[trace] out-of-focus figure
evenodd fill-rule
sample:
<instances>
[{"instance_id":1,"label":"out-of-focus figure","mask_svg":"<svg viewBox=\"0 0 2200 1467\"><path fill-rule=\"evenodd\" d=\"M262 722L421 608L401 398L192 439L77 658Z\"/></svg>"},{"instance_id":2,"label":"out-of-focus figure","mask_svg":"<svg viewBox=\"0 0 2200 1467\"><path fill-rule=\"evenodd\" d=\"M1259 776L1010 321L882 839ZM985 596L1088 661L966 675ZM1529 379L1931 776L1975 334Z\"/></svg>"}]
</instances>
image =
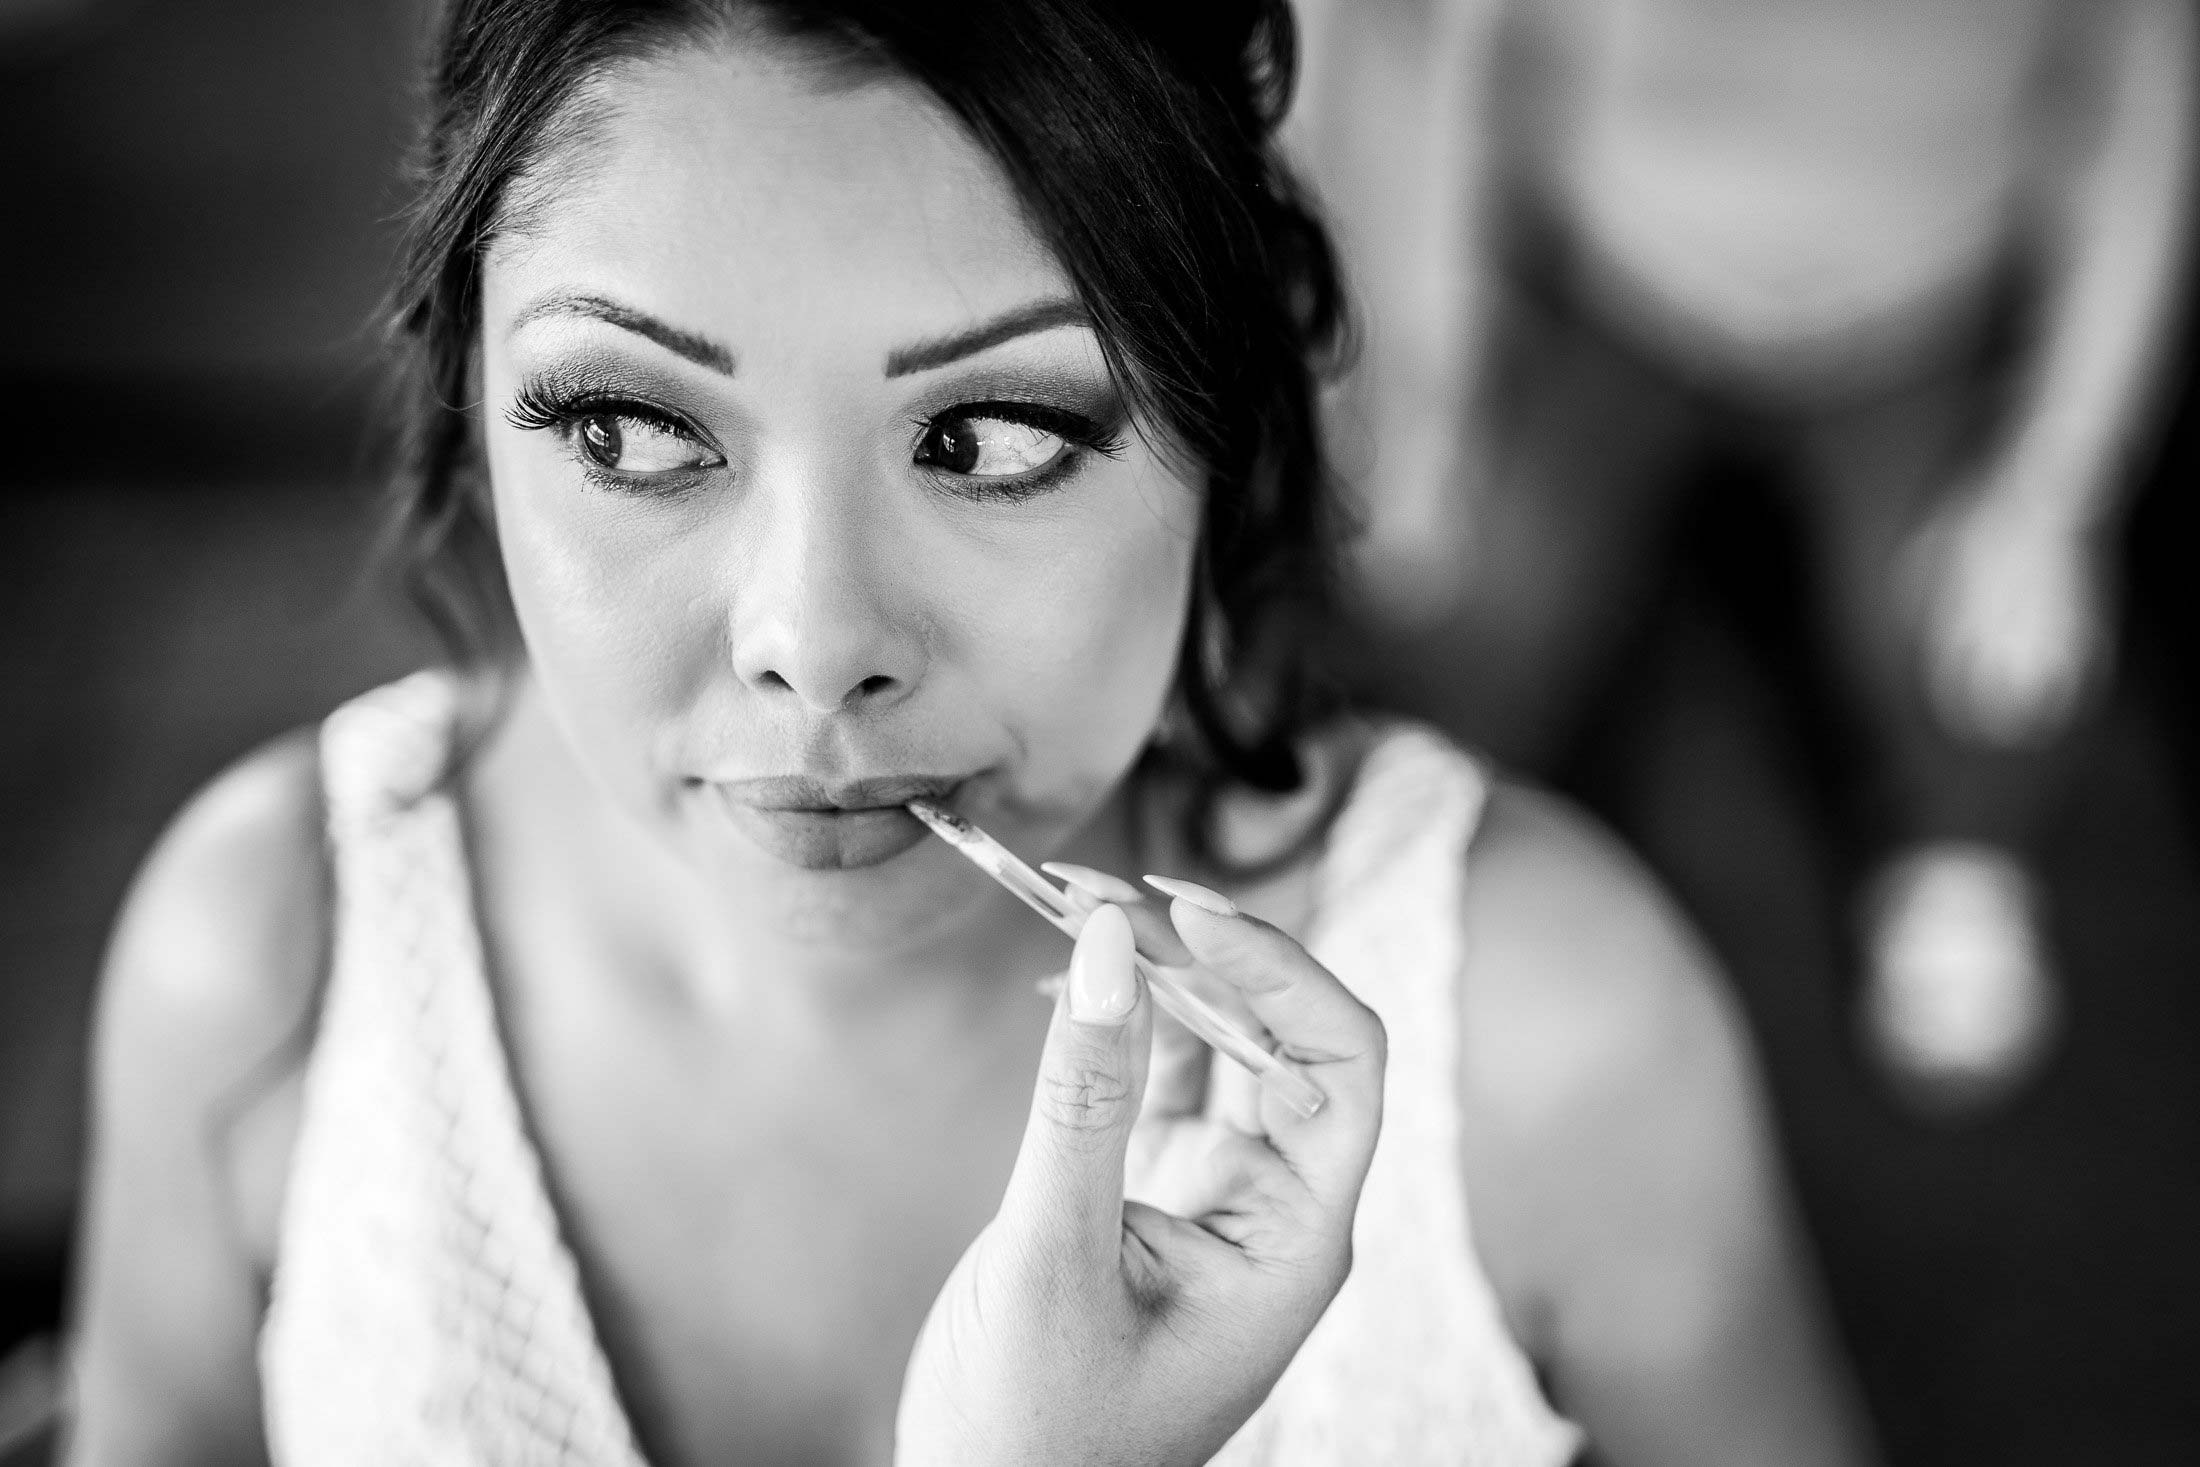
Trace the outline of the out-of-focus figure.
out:
<instances>
[{"instance_id":1,"label":"out-of-focus figure","mask_svg":"<svg viewBox=\"0 0 2200 1467\"><path fill-rule=\"evenodd\" d=\"M1344 236L1369 323L1361 372L1339 409L1346 466L1361 482L1370 520L1359 569L1376 664L1401 668L1384 692L1530 768L1559 758L1653 593L1673 491L1709 455L1746 458L1794 495L1811 544L1813 609L1865 747L1877 869L1858 895L1865 1037L1901 1091L1931 1108L1958 1111L2008 1094L2045 1056L2060 1010L2026 845L2061 739L2109 664L2108 550L2133 458L2151 447L2161 360L2174 329L2192 202L2196 27L2185 0L1304 0L1311 56L1300 145Z\"/></svg>"}]
</instances>

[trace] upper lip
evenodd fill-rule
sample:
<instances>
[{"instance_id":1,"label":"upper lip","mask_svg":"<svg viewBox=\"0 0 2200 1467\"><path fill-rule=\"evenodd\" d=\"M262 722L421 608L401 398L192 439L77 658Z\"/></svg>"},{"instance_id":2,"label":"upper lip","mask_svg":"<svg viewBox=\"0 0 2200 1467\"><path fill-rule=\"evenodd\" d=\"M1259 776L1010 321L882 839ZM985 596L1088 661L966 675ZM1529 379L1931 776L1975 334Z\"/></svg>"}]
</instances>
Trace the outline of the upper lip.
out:
<instances>
[{"instance_id":1,"label":"upper lip","mask_svg":"<svg viewBox=\"0 0 2200 1467\"><path fill-rule=\"evenodd\" d=\"M760 809L795 811L861 810L902 806L912 799L941 799L962 783L962 776L900 774L836 781L805 775L785 775L716 781L717 787L731 799Z\"/></svg>"}]
</instances>

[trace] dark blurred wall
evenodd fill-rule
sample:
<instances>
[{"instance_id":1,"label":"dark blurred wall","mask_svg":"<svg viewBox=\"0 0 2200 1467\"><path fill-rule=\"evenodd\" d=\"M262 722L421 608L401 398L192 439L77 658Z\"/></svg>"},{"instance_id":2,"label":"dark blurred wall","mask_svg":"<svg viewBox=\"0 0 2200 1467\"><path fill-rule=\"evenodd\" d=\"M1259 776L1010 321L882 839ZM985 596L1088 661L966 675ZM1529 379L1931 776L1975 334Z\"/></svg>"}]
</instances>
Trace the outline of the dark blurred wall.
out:
<instances>
[{"instance_id":1,"label":"dark blurred wall","mask_svg":"<svg viewBox=\"0 0 2200 1467\"><path fill-rule=\"evenodd\" d=\"M87 428L89 439L38 434L0 475L40 480L119 462L138 472L304 459L357 447L312 441L359 419L355 400L368 388L374 354L373 307L384 282L400 195L395 166L409 131L410 74L422 23L418 0L0 0L28 17L0 27L0 156L7 166L0 276L10 282L8 324L0 333L0 391L47 422Z\"/></svg>"},{"instance_id":2,"label":"dark blurred wall","mask_svg":"<svg viewBox=\"0 0 2200 1467\"><path fill-rule=\"evenodd\" d=\"M362 573L373 520L368 418L379 370L376 313L394 242L424 0L0 0L0 278L8 281L0 344L0 395L16 425L0 468L0 1361L23 1331L50 1326L59 1306L82 1141L86 1042L100 949L131 872L179 803L227 762L422 655Z\"/></svg>"}]
</instances>

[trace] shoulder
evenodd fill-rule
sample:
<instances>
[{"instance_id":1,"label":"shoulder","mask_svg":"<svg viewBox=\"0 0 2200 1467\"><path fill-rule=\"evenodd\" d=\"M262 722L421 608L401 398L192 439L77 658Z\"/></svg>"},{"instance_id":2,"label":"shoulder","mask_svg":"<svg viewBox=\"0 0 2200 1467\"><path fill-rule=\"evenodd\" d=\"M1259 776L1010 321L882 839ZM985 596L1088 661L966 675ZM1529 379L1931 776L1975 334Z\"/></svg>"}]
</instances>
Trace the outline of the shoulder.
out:
<instances>
[{"instance_id":1,"label":"shoulder","mask_svg":"<svg viewBox=\"0 0 2200 1467\"><path fill-rule=\"evenodd\" d=\"M109 1022L134 1015L182 1025L196 1041L231 1036L247 1045L294 1018L317 984L325 941L329 889L317 747L311 730L286 735L237 763L200 791L170 824L139 870L118 920L106 967L103 1015Z\"/></svg>"},{"instance_id":2,"label":"shoulder","mask_svg":"<svg viewBox=\"0 0 2200 1467\"><path fill-rule=\"evenodd\" d=\"M1618 838L1568 801L1535 788L1495 781L1486 813L1468 853L1462 920L1467 952L1461 991L1460 1093L1467 1169L1482 1250L1509 1308L1531 1316L1560 1307L1558 1297L1597 1271L1632 1269L1677 1239L1714 1245L1731 1179L1767 1153L1766 1121L1745 1023L1708 950L1669 896Z\"/></svg>"},{"instance_id":3,"label":"shoulder","mask_svg":"<svg viewBox=\"0 0 2200 1467\"><path fill-rule=\"evenodd\" d=\"M1536 788L1493 778L1485 812L1467 854L1461 918L1470 956L1464 998L1471 1006L1468 1034L1502 1044L1502 1052L1477 1054L1477 1088L1525 1125L1545 1107L1586 1105L1614 1087L1653 1079L1676 1048L1719 1040L1732 1006L1706 947L1668 894L1619 838L1568 800Z\"/></svg>"},{"instance_id":4,"label":"shoulder","mask_svg":"<svg viewBox=\"0 0 2200 1467\"><path fill-rule=\"evenodd\" d=\"M1869 1434L1846 1379L1785 1179L1747 1028L1715 962L1672 901L1618 840L1563 799L1500 783L1467 857L1459 1087L1462 1161L1476 1251L1516 1337L1542 1365L1562 1407L1614 1461L1856 1463L1872 1459Z\"/></svg>"},{"instance_id":5,"label":"shoulder","mask_svg":"<svg viewBox=\"0 0 2200 1467\"><path fill-rule=\"evenodd\" d=\"M296 1112L297 1085L322 967L329 887L321 835L318 758L312 736L298 733L268 746L215 779L180 813L144 863L120 914L103 973L94 1053L93 1124L76 1287L72 1461L262 1461L254 1352Z\"/></svg>"},{"instance_id":6,"label":"shoulder","mask_svg":"<svg viewBox=\"0 0 2200 1467\"><path fill-rule=\"evenodd\" d=\"M252 1198L279 1184L281 1168L243 1164L231 1142L300 1069L326 962L332 886L324 842L319 758L313 731L301 729L262 748L218 776L181 811L145 859L117 921L102 977L94 1076L102 1143L130 1152L129 1139L185 1124L230 1174L210 1178L241 1209L248 1239L258 1240L271 1220ZM211 1155L202 1143L188 1152L203 1161Z\"/></svg>"}]
</instances>

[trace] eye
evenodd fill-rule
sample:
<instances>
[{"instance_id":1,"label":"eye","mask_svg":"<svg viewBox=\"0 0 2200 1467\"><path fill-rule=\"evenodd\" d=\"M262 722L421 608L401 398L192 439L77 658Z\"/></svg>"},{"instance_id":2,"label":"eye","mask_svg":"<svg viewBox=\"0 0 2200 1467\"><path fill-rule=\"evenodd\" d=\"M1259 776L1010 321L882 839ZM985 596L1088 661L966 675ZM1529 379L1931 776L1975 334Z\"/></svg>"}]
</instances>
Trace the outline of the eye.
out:
<instances>
[{"instance_id":1,"label":"eye","mask_svg":"<svg viewBox=\"0 0 2200 1467\"><path fill-rule=\"evenodd\" d=\"M1027 419L1040 415L1035 410L1019 410L1016 417L1000 416L981 407L955 410L930 420L919 439L913 459L918 465L956 475L984 479L1017 479L1036 473L1056 464L1072 446L1068 435Z\"/></svg>"},{"instance_id":2,"label":"eye","mask_svg":"<svg viewBox=\"0 0 2200 1467\"><path fill-rule=\"evenodd\" d=\"M573 443L588 460L605 471L628 475L645 475L695 470L716 465L716 456L695 441L665 424L633 415L596 410L573 418Z\"/></svg>"},{"instance_id":3,"label":"eye","mask_svg":"<svg viewBox=\"0 0 2200 1467\"><path fill-rule=\"evenodd\" d=\"M585 474L605 487L665 494L693 485L699 473L723 467L726 462L701 432L677 415L644 401L613 395L588 382L566 382L554 377L523 382L505 414L506 421L523 432L549 431Z\"/></svg>"}]
</instances>

